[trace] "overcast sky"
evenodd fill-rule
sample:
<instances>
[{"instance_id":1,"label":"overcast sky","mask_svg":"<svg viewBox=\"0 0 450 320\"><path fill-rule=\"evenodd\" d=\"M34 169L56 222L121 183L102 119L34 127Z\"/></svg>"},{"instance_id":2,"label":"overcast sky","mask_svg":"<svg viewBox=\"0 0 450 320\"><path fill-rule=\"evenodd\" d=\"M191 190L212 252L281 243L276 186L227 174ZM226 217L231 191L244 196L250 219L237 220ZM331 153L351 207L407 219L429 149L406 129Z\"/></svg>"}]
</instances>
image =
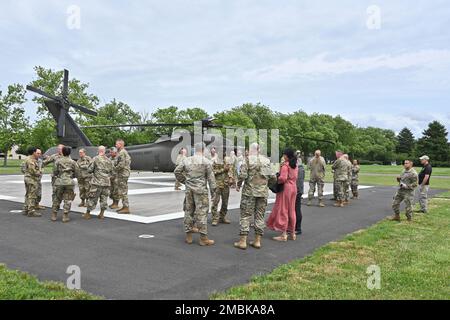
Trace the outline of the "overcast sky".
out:
<instances>
[{"instance_id":1,"label":"overcast sky","mask_svg":"<svg viewBox=\"0 0 450 320\"><path fill-rule=\"evenodd\" d=\"M405 1L387 1L343 0L339 1L261 0L120 1L116 0L76 1L52 0L2 0L0 14L0 89L14 82L27 83L33 79L33 67L39 65L57 70L68 68L72 76L90 84L90 91L100 97L102 104L116 98L129 104L139 111L152 112L155 108L173 105L181 107L203 107L210 113L249 102L266 104L276 111L291 112L301 110L339 115L361 126L378 126L398 131L406 125L419 135L430 120L437 119L450 127L450 4L448 0ZM30 104L28 114L33 117L34 111ZM80 8L80 21L76 14L76 8Z\"/></svg>"}]
</instances>

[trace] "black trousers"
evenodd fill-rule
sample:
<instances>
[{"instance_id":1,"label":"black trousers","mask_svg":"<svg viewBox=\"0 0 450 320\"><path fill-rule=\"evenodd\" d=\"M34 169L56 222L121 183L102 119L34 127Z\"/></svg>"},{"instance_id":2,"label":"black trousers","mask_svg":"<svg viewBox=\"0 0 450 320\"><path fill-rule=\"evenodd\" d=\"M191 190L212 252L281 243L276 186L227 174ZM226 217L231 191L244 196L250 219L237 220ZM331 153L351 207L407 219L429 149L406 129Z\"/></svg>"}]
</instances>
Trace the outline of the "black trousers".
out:
<instances>
[{"instance_id":1,"label":"black trousers","mask_svg":"<svg viewBox=\"0 0 450 320\"><path fill-rule=\"evenodd\" d=\"M296 197L295 209L296 211L296 226L295 230L298 232L299 231L301 231L302 216L301 205L302 198L302 194L297 194Z\"/></svg>"}]
</instances>

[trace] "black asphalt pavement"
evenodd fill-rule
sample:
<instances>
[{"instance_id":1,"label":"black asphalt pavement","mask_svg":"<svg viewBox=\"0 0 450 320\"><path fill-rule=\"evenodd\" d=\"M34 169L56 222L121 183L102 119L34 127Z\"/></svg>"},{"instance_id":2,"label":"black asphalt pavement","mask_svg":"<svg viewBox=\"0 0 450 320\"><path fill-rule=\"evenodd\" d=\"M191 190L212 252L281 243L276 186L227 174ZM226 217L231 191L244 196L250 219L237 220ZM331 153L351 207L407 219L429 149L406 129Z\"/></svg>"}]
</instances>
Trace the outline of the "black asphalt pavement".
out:
<instances>
[{"instance_id":1,"label":"black asphalt pavement","mask_svg":"<svg viewBox=\"0 0 450 320\"><path fill-rule=\"evenodd\" d=\"M42 218L28 218L19 213L9 212L21 209L21 204L0 200L0 262L11 268L28 272L43 280L53 280L65 282L68 276L66 272L68 265L78 265L81 270L81 289L111 299L207 299L211 293L248 282L253 275L267 273L280 265L309 254L315 249L331 241L338 240L347 234L369 226L391 214L390 206L395 189L390 187L378 187L361 191L361 198L345 208L333 208L331 201L327 200L327 208L304 207L303 234L295 241L280 244L270 239L275 232L268 231L264 237L262 250L250 248L244 251L233 248L233 243L238 237L238 209L230 212L232 224L209 227L210 237L217 241L215 246L201 248L198 244L186 245L181 219L147 225L110 219L83 221L79 213L73 213L71 222L67 224L49 222L50 213L48 209ZM153 235L153 238L143 239L137 237L143 234Z\"/></svg>"}]
</instances>

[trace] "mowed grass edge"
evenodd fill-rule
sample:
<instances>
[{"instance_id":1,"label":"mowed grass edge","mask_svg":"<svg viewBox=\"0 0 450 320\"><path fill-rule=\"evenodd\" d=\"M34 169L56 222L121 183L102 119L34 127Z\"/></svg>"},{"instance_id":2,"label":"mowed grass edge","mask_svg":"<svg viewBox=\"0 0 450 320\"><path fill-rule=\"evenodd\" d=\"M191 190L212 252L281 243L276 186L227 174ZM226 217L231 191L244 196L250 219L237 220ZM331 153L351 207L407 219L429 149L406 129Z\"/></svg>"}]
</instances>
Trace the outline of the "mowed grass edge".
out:
<instances>
[{"instance_id":1,"label":"mowed grass edge","mask_svg":"<svg viewBox=\"0 0 450 320\"><path fill-rule=\"evenodd\" d=\"M279 267L269 274L253 277L248 284L234 287L223 293L212 294L211 299L247 299L251 300L278 299L394 299L438 299L443 300L450 299L450 193L444 193L431 201L429 215L415 215L412 223L407 223L404 215L401 223L384 220L367 229L358 231L347 236L342 241L332 242L316 250L312 255ZM381 273L381 288L372 290L367 289L367 268L372 265L379 265Z\"/></svg>"},{"instance_id":2,"label":"mowed grass edge","mask_svg":"<svg viewBox=\"0 0 450 320\"><path fill-rule=\"evenodd\" d=\"M4 264L0 264L0 300L97 300L102 298L88 293L81 290L70 290L65 287L63 283L51 281L39 281L35 276L19 271L8 269Z\"/></svg>"}]
</instances>

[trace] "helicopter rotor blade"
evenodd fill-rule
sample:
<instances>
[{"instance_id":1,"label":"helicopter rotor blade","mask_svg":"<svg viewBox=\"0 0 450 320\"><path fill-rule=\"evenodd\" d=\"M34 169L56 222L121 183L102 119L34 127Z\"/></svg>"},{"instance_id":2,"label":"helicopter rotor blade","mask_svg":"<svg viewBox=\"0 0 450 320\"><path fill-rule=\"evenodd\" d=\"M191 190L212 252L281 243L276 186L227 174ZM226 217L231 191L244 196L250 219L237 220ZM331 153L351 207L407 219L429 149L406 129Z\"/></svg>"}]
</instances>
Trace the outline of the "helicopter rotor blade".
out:
<instances>
[{"instance_id":1,"label":"helicopter rotor blade","mask_svg":"<svg viewBox=\"0 0 450 320\"><path fill-rule=\"evenodd\" d=\"M54 96L47 93L40 89L36 88L32 86L27 85L26 88L28 90L43 96L47 98L55 101L60 102L60 98Z\"/></svg>"},{"instance_id":2,"label":"helicopter rotor blade","mask_svg":"<svg viewBox=\"0 0 450 320\"><path fill-rule=\"evenodd\" d=\"M93 110L87 108L73 103L69 103L70 107L74 107L73 108L78 110L82 112L93 116L97 116L97 112Z\"/></svg>"},{"instance_id":3,"label":"helicopter rotor blade","mask_svg":"<svg viewBox=\"0 0 450 320\"><path fill-rule=\"evenodd\" d=\"M57 122L57 136L60 137L64 137L65 135L65 130L66 112L67 112L65 108L63 106L60 110L59 118Z\"/></svg>"},{"instance_id":4,"label":"helicopter rotor blade","mask_svg":"<svg viewBox=\"0 0 450 320\"><path fill-rule=\"evenodd\" d=\"M165 124L156 123L154 124L129 124L109 125L101 125L83 126L80 128L86 129L107 128L116 128L137 127L162 127L166 126L171 127L189 127L194 125L190 123L188 124L182 124L178 123L178 124L173 123L169 123Z\"/></svg>"}]
</instances>

